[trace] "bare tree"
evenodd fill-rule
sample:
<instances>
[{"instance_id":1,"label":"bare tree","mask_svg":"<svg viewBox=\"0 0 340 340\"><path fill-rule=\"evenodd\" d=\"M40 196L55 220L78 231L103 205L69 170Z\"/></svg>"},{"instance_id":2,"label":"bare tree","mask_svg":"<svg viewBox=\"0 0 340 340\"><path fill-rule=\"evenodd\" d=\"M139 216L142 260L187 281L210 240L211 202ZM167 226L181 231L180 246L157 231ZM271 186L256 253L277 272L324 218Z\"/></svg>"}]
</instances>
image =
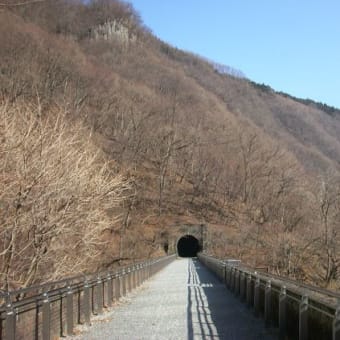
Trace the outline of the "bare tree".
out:
<instances>
[{"instance_id":1,"label":"bare tree","mask_svg":"<svg viewBox=\"0 0 340 340\"><path fill-rule=\"evenodd\" d=\"M1 131L0 152L2 161L0 165L1 172L0 185L0 237L0 281L3 288L15 284L25 287L38 280L56 279L72 272L79 272L95 268L101 260L100 255L104 246L107 242L103 236L104 231L116 225L117 216L111 216L110 211L124 199L127 187L123 178L113 172L110 165L100 153L92 142L85 128L78 122L71 123L62 112L55 112L55 117L42 115L38 108L23 108L16 106L2 105L0 109L1 121Z\"/></svg>"},{"instance_id":2,"label":"bare tree","mask_svg":"<svg viewBox=\"0 0 340 340\"><path fill-rule=\"evenodd\" d=\"M324 274L323 275L323 280L327 286L331 281L337 278L339 267L340 269L340 261L339 244L340 230L339 226L340 220L340 179L334 175L330 175L321 179L319 191L317 195L319 210L319 214L321 225L321 252L320 257L325 259L321 261Z\"/></svg>"}]
</instances>

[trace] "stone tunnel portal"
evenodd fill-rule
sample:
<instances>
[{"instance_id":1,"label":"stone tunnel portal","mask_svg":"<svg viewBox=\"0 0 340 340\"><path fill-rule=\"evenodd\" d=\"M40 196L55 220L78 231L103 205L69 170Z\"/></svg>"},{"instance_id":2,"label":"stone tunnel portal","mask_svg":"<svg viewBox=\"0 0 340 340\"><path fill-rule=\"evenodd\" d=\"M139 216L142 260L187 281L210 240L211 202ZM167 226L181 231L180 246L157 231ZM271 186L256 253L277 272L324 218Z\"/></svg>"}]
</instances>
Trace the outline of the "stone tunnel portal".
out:
<instances>
[{"instance_id":1,"label":"stone tunnel portal","mask_svg":"<svg viewBox=\"0 0 340 340\"><path fill-rule=\"evenodd\" d=\"M177 243L177 252L178 256L183 257L196 257L198 252L202 250L201 244L197 238L191 235L185 235L180 238Z\"/></svg>"}]
</instances>

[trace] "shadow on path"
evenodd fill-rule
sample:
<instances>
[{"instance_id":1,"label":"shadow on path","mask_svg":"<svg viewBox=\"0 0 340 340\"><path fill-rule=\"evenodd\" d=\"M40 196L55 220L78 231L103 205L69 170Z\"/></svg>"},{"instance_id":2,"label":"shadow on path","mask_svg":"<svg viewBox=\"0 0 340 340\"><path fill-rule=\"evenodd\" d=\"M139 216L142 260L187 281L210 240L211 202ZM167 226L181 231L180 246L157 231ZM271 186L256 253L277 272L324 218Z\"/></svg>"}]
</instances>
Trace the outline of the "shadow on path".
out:
<instances>
[{"instance_id":1,"label":"shadow on path","mask_svg":"<svg viewBox=\"0 0 340 340\"><path fill-rule=\"evenodd\" d=\"M265 329L264 322L260 319L255 318L251 311L227 290L223 284L196 259L188 260L188 279L187 283L188 287L187 322L188 329L187 336L188 340L199 339L206 339L251 340L255 339L262 340L277 339L272 330Z\"/></svg>"}]
</instances>

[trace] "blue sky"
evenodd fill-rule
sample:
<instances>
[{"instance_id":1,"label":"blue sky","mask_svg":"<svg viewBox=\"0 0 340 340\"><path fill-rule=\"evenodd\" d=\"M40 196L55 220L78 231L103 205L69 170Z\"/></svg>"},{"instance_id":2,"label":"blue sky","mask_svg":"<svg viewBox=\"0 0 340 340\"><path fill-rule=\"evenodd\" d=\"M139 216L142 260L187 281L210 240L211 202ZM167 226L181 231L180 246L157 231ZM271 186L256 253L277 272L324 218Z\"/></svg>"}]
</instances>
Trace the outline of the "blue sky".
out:
<instances>
[{"instance_id":1,"label":"blue sky","mask_svg":"<svg viewBox=\"0 0 340 340\"><path fill-rule=\"evenodd\" d=\"M278 91L282 91L301 98L308 98L340 108L340 0L131 0L130 2L141 16L144 23L158 37L176 47L193 52L223 64L231 66L244 72L248 78L259 83L265 83Z\"/></svg>"}]
</instances>

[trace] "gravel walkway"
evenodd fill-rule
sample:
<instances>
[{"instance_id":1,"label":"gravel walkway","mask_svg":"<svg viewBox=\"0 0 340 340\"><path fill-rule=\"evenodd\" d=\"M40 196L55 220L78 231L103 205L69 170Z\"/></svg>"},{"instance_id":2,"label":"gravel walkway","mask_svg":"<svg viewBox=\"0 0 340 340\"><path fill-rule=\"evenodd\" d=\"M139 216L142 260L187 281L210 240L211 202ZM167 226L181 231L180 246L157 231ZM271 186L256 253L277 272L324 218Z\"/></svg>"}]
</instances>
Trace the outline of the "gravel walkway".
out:
<instances>
[{"instance_id":1,"label":"gravel walkway","mask_svg":"<svg viewBox=\"0 0 340 340\"><path fill-rule=\"evenodd\" d=\"M262 320L254 317L251 311L230 293L226 289L208 270L201 266L198 260L184 259L178 259L169 265L141 287L131 294L109 312L102 315L93 322L93 326L81 329L79 335L68 338L73 340L84 339L151 340L174 339L178 340L185 339L192 340L197 339L264 340L277 338L272 331L265 329Z\"/></svg>"}]
</instances>

